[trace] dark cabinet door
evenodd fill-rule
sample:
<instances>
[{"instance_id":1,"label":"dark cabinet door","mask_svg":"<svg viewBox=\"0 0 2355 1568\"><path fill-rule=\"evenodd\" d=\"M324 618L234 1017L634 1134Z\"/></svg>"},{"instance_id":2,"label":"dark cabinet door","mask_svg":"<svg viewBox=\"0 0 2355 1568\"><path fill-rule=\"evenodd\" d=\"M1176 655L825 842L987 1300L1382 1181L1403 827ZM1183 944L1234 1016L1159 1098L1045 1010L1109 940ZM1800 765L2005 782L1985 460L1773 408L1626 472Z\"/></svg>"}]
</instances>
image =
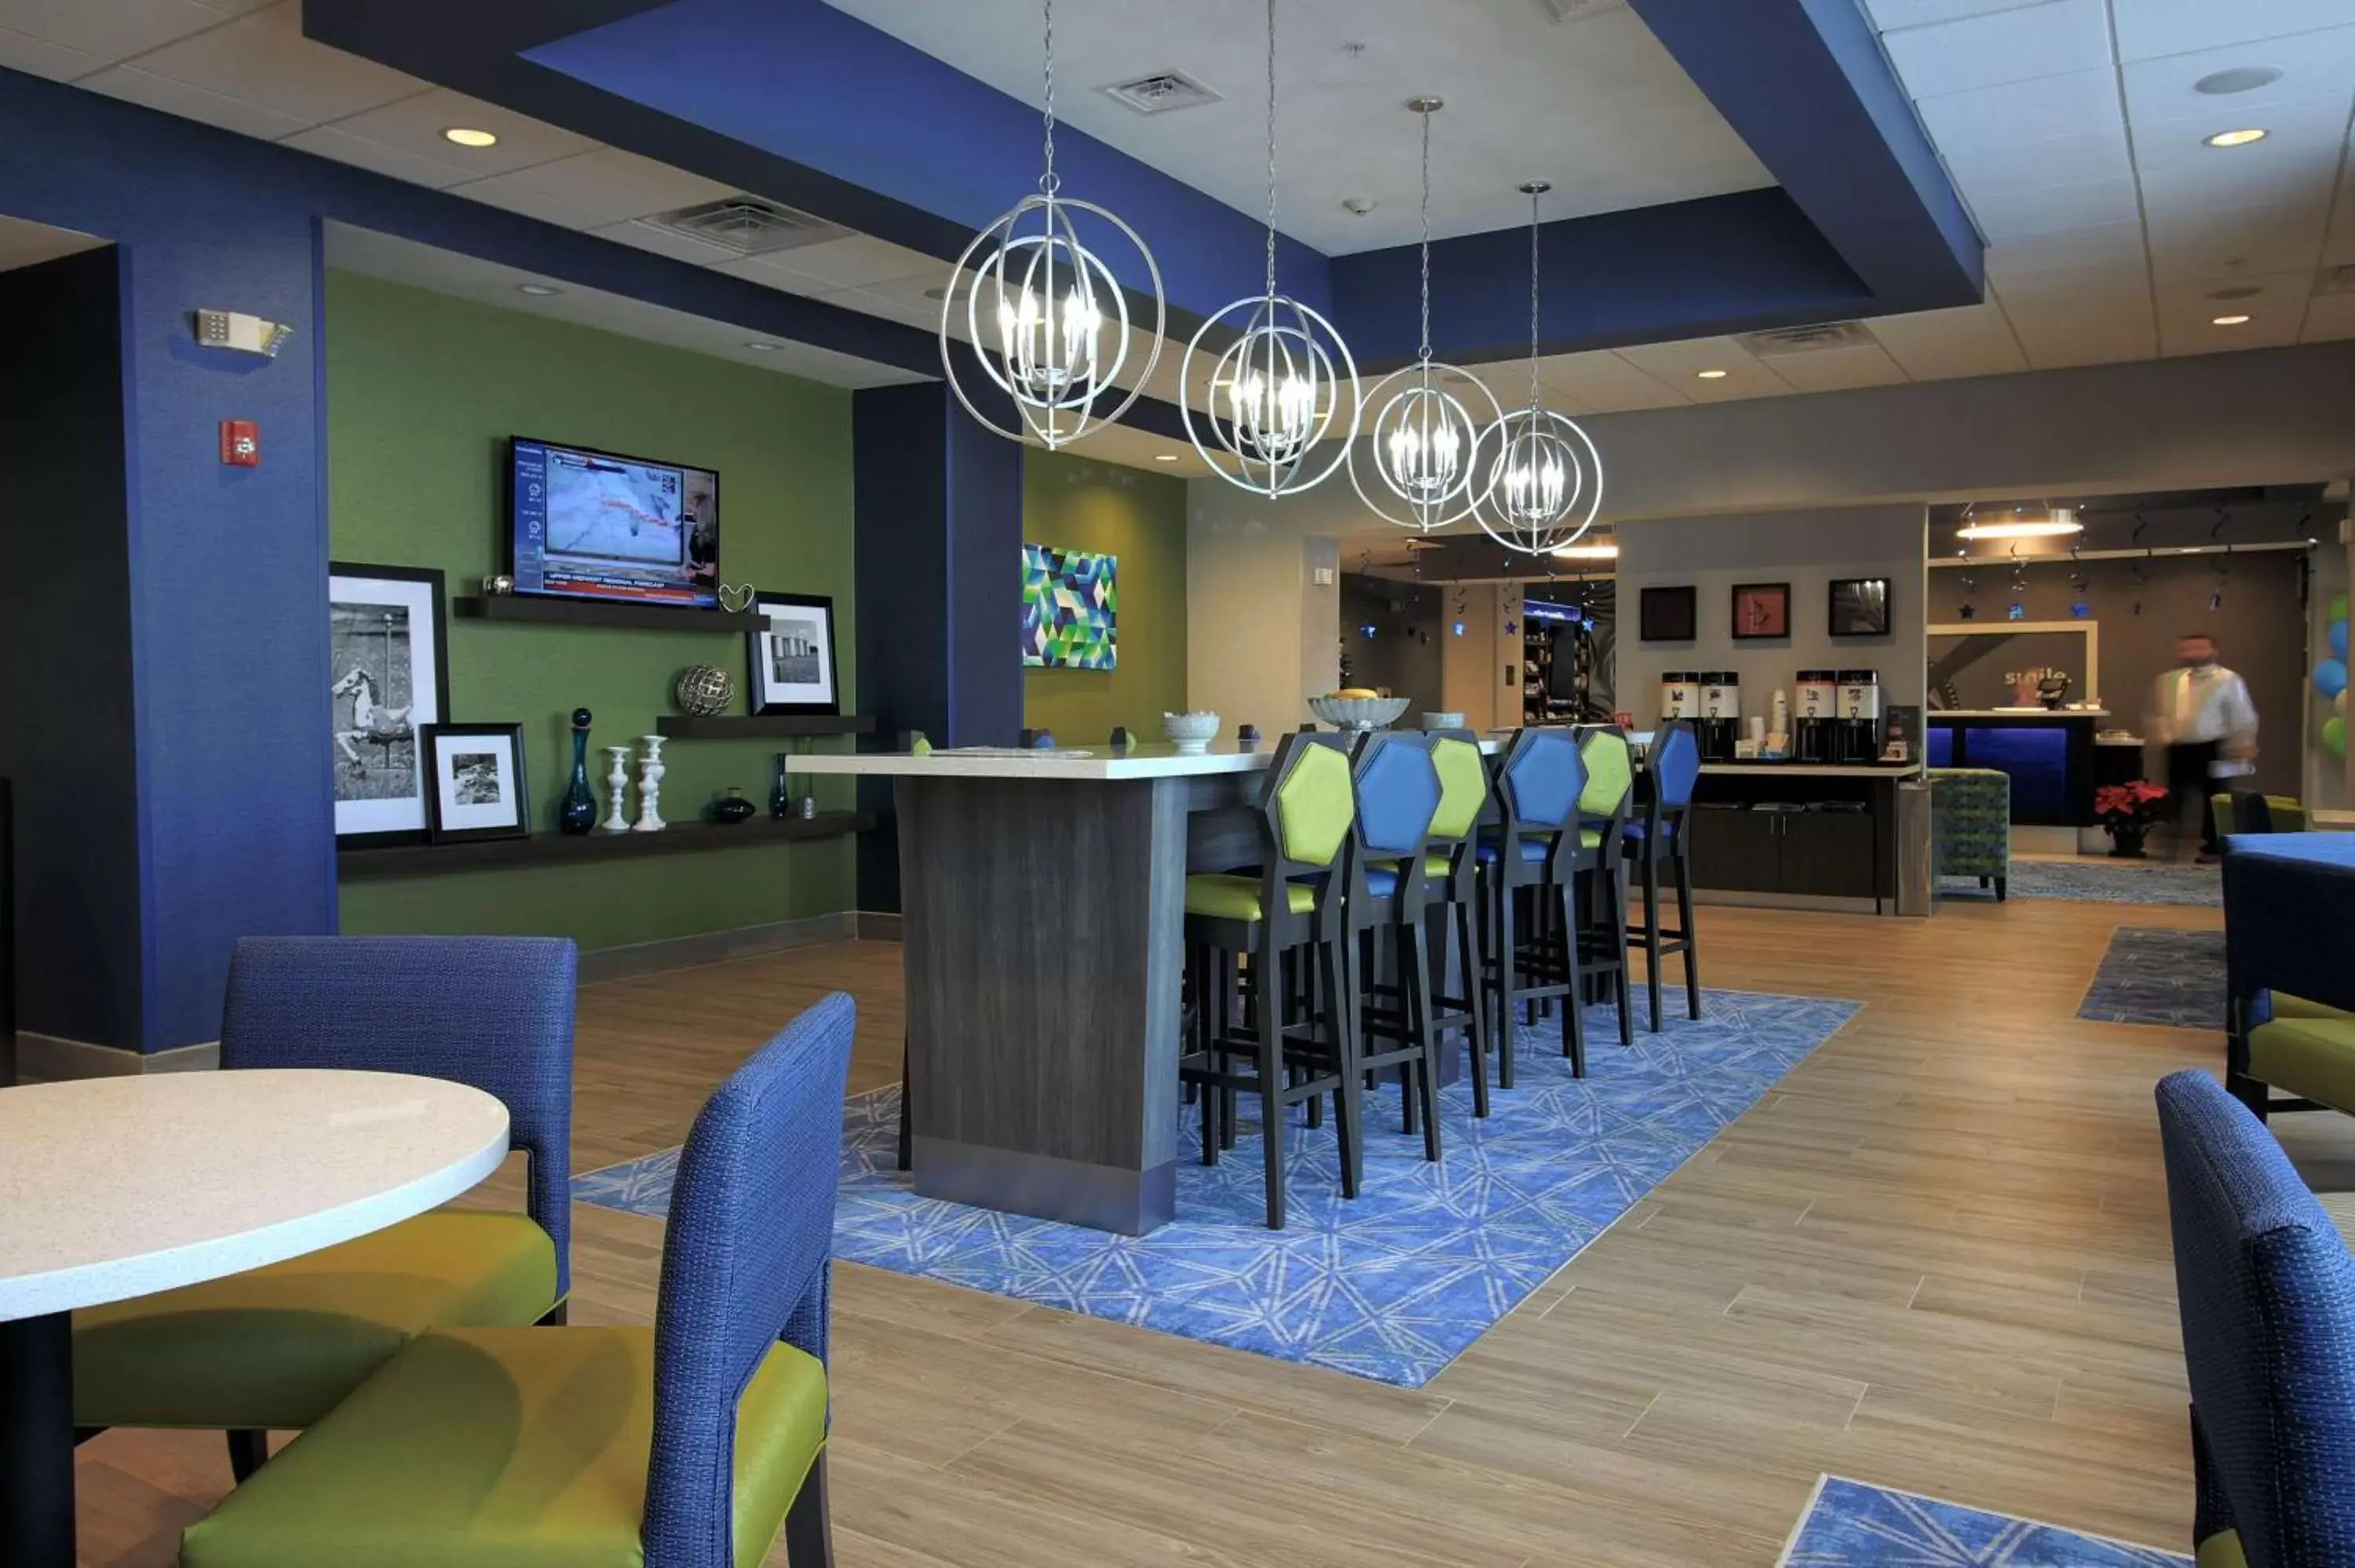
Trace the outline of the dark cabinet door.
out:
<instances>
[{"instance_id":1,"label":"dark cabinet door","mask_svg":"<svg viewBox=\"0 0 2355 1568\"><path fill-rule=\"evenodd\" d=\"M1742 810L1695 809L1686 817L1693 885L1727 891L1770 892L1779 888L1779 821L1774 813Z\"/></svg>"},{"instance_id":2,"label":"dark cabinet door","mask_svg":"<svg viewBox=\"0 0 2355 1568\"><path fill-rule=\"evenodd\" d=\"M1779 890L1789 894L1826 896L1869 897L1875 896L1874 819L1865 812L1813 812L1789 813L1781 818Z\"/></svg>"}]
</instances>

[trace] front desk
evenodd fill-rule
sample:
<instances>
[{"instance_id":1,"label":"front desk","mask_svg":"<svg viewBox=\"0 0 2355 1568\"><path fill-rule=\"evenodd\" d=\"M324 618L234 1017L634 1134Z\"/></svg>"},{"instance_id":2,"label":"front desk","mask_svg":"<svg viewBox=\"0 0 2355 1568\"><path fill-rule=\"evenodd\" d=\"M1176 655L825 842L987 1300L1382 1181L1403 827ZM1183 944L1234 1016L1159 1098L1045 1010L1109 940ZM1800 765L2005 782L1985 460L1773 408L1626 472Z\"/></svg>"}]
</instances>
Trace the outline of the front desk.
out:
<instances>
[{"instance_id":1,"label":"front desk","mask_svg":"<svg viewBox=\"0 0 2355 1568\"><path fill-rule=\"evenodd\" d=\"M2081 828L2094 825L2093 794L2100 783L2118 781L2108 777L2124 748L2096 745L2095 736L2108 712L2102 709L1997 708L1993 709L1934 709L1925 715L1925 755L1930 768L1991 768L2010 777L2011 821L2016 825ZM2138 749L2126 753L2138 768Z\"/></svg>"}]
</instances>

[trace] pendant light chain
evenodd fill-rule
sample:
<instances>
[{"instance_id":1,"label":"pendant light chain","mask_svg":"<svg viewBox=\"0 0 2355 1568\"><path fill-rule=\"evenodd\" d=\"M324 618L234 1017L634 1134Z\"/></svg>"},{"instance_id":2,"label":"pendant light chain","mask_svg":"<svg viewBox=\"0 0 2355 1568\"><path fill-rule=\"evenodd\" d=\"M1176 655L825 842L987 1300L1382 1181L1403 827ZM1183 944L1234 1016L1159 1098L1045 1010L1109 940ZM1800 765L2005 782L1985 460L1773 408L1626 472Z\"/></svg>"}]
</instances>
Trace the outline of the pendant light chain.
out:
<instances>
[{"instance_id":1,"label":"pendant light chain","mask_svg":"<svg viewBox=\"0 0 2355 1568\"><path fill-rule=\"evenodd\" d=\"M1041 193L1052 196L1060 190L1060 178L1054 168L1056 116L1055 111L1055 79L1053 44L1053 0L1042 0L1044 50L1043 150L1044 166L1039 184Z\"/></svg>"},{"instance_id":2,"label":"pendant light chain","mask_svg":"<svg viewBox=\"0 0 2355 1568\"><path fill-rule=\"evenodd\" d=\"M1268 0L1266 10L1268 40L1266 74L1267 96L1266 171L1267 182L1265 260L1265 291L1271 301L1276 297L1276 0Z\"/></svg>"},{"instance_id":3,"label":"pendant light chain","mask_svg":"<svg viewBox=\"0 0 2355 1568\"><path fill-rule=\"evenodd\" d=\"M1433 355L1430 323L1430 233L1429 208L1431 184L1430 163L1431 133L1431 113L1426 111L1420 114L1422 137L1420 218L1421 224L1420 269L1421 306L1419 358L1427 364Z\"/></svg>"},{"instance_id":4,"label":"pendant light chain","mask_svg":"<svg viewBox=\"0 0 2355 1568\"><path fill-rule=\"evenodd\" d=\"M1530 195L1531 211L1530 241L1530 362L1529 407L1533 411L1540 407L1540 392L1539 371L1540 344L1540 202L1542 191L1532 191Z\"/></svg>"}]
</instances>

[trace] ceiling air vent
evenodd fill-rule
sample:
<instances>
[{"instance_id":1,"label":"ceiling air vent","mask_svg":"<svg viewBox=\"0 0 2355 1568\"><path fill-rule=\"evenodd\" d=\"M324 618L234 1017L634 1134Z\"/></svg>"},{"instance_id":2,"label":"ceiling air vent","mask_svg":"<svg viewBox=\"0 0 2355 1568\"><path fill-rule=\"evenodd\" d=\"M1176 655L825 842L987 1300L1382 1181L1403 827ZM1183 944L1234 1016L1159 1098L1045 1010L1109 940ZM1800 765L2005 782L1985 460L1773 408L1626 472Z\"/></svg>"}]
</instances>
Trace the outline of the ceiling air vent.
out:
<instances>
[{"instance_id":1,"label":"ceiling air vent","mask_svg":"<svg viewBox=\"0 0 2355 1568\"><path fill-rule=\"evenodd\" d=\"M1156 115L1194 107L1219 101L1221 97L1185 73L1175 69L1156 72L1103 87L1100 90L1141 114Z\"/></svg>"},{"instance_id":2,"label":"ceiling air vent","mask_svg":"<svg viewBox=\"0 0 2355 1568\"><path fill-rule=\"evenodd\" d=\"M1870 344L1877 342L1861 323L1852 321L1823 323L1741 334L1734 340L1756 358L1771 358Z\"/></svg>"},{"instance_id":3,"label":"ceiling air vent","mask_svg":"<svg viewBox=\"0 0 2355 1568\"><path fill-rule=\"evenodd\" d=\"M776 252L846 237L850 231L811 215L757 196L741 194L636 219L644 226L702 241L747 256Z\"/></svg>"}]
</instances>

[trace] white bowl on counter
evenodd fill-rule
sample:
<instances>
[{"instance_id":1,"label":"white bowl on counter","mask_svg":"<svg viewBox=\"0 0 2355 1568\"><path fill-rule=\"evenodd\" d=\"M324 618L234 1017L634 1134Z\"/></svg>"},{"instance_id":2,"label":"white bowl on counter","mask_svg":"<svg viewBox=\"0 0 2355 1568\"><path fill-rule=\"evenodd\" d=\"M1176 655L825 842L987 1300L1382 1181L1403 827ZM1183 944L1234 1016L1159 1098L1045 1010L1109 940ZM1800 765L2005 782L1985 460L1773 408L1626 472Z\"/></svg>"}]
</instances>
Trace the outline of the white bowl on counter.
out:
<instances>
[{"instance_id":1,"label":"white bowl on counter","mask_svg":"<svg viewBox=\"0 0 2355 1568\"><path fill-rule=\"evenodd\" d=\"M1412 700L1404 697L1345 698L1317 695L1309 699L1308 705L1317 717L1338 729L1348 731L1367 731L1387 727L1401 716Z\"/></svg>"},{"instance_id":2,"label":"white bowl on counter","mask_svg":"<svg viewBox=\"0 0 2355 1568\"><path fill-rule=\"evenodd\" d=\"M1216 737L1220 726L1220 715L1209 710L1181 714L1165 713L1163 716L1164 735L1179 754L1199 755L1206 752L1209 742Z\"/></svg>"}]
</instances>

